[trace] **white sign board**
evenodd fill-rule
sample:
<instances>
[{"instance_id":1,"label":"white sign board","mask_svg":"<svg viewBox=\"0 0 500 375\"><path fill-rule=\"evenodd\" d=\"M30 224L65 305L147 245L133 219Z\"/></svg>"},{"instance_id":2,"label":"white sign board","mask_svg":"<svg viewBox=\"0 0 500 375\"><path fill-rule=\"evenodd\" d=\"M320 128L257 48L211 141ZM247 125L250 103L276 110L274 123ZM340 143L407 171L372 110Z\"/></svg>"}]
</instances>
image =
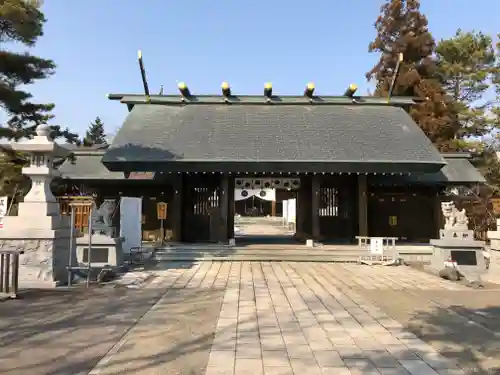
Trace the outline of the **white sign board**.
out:
<instances>
[{"instance_id":1,"label":"white sign board","mask_svg":"<svg viewBox=\"0 0 500 375\"><path fill-rule=\"evenodd\" d=\"M296 199L290 199L288 200L287 209L288 209L287 216L287 222L290 223L295 223L296 221Z\"/></svg>"},{"instance_id":2,"label":"white sign board","mask_svg":"<svg viewBox=\"0 0 500 375\"><path fill-rule=\"evenodd\" d=\"M370 248L371 254L383 254L383 238L374 238L372 237L370 241Z\"/></svg>"},{"instance_id":3,"label":"white sign board","mask_svg":"<svg viewBox=\"0 0 500 375\"><path fill-rule=\"evenodd\" d=\"M142 242L142 226L141 222L142 212L142 198L132 197L122 197L120 201L120 237L124 237L123 248L124 252L128 253L132 247L140 247Z\"/></svg>"},{"instance_id":4,"label":"white sign board","mask_svg":"<svg viewBox=\"0 0 500 375\"><path fill-rule=\"evenodd\" d=\"M0 229L4 228L3 227L3 217L6 216L7 212L7 201L8 197L0 197Z\"/></svg>"},{"instance_id":5,"label":"white sign board","mask_svg":"<svg viewBox=\"0 0 500 375\"><path fill-rule=\"evenodd\" d=\"M282 209L283 219L283 223L288 223L288 200L283 200L282 203Z\"/></svg>"}]
</instances>

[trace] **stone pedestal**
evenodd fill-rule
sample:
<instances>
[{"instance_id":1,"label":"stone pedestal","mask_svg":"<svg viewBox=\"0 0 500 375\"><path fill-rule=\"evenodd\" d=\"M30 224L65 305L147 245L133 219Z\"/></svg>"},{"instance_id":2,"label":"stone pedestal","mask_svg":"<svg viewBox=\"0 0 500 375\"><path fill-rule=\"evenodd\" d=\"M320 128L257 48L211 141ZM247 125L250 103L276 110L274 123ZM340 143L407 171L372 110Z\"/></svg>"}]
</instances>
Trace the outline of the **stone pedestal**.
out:
<instances>
[{"instance_id":1,"label":"stone pedestal","mask_svg":"<svg viewBox=\"0 0 500 375\"><path fill-rule=\"evenodd\" d=\"M486 242L474 240L474 235L473 231L468 229L468 220L465 210L457 210L453 202L442 202L441 206L445 224L444 229L440 230L440 239L431 240L430 243L433 247L433 253L429 269L434 272L438 273L447 267L456 268L469 282L481 281L481 275L487 273L484 251Z\"/></svg>"},{"instance_id":2,"label":"stone pedestal","mask_svg":"<svg viewBox=\"0 0 500 375\"><path fill-rule=\"evenodd\" d=\"M69 218L60 216L60 208L50 189L50 183L57 173L53 168L53 158L58 157L67 157L68 151L56 144L49 138L50 128L44 124L37 128L37 134L33 139L12 145L13 149L28 155L30 159L30 165L21 171L32 180L32 188L19 205L18 216L5 216L3 222L3 227L0 231L0 247L22 250L26 253L20 257L19 282L20 288L26 288L53 287L67 282L67 269L70 251L75 251L74 243L70 243L72 229ZM73 257L76 266L76 253Z\"/></svg>"},{"instance_id":3,"label":"stone pedestal","mask_svg":"<svg viewBox=\"0 0 500 375\"><path fill-rule=\"evenodd\" d=\"M431 240L430 243L433 247L433 254L431 260L430 269L437 273L447 266L454 265L459 271L463 275L470 281L480 281L482 276L487 272L484 255L485 241L477 241L473 239L473 231L462 230L461 233L466 235L464 240L459 237L455 237L457 233L454 230L444 234L441 239Z\"/></svg>"},{"instance_id":4,"label":"stone pedestal","mask_svg":"<svg viewBox=\"0 0 500 375\"><path fill-rule=\"evenodd\" d=\"M94 200L91 204L91 221L90 232L77 239L77 261L79 266L88 266L89 262L92 268L101 268L106 266L113 267L121 267L124 262L124 256L122 248L123 238L117 237L118 230L113 224L113 220L120 217L119 206L114 199L105 199L98 208Z\"/></svg>"},{"instance_id":5,"label":"stone pedestal","mask_svg":"<svg viewBox=\"0 0 500 375\"><path fill-rule=\"evenodd\" d=\"M497 226L497 230L493 231L488 231L487 234L488 238L490 241L490 246L492 250L500 251L500 219L497 219L496 222Z\"/></svg>"},{"instance_id":6,"label":"stone pedestal","mask_svg":"<svg viewBox=\"0 0 500 375\"><path fill-rule=\"evenodd\" d=\"M124 262L124 256L122 248L122 238L113 238L107 235L101 234L95 234L91 236L91 243L90 260L92 268L101 268L106 266L117 267L121 267ZM89 259L89 235L87 234L77 239L77 245L76 250L78 265L88 265Z\"/></svg>"}]
</instances>

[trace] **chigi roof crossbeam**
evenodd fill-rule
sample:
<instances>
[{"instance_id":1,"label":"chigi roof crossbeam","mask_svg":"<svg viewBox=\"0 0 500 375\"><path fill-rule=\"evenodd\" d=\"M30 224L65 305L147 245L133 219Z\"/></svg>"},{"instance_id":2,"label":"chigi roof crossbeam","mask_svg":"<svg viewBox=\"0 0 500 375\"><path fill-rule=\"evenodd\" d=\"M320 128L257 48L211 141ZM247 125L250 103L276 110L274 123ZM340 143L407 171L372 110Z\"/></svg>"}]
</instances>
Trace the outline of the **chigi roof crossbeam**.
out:
<instances>
[{"instance_id":1,"label":"chigi roof crossbeam","mask_svg":"<svg viewBox=\"0 0 500 375\"><path fill-rule=\"evenodd\" d=\"M389 103L387 99L383 97L361 96L350 97L342 96L315 96L312 98L301 96L273 96L270 98L254 95L233 95L228 98L221 95L192 95L188 97L181 98L176 95L153 95L147 96L143 94L108 94L108 99L113 100L118 100L125 104L148 104L179 105L190 104L188 105L205 104L221 104L226 103L229 105L265 105L273 104L278 105L304 105L308 104L319 105L348 105L346 104L404 106L416 104L417 100L410 97L398 97L392 98Z\"/></svg>"},{"instance_id":2,"label":"chigi roof crossbeam","mask_svg":"<svg viewBox=\"0 0 500 375\"><path fill-rule=\"evenodd\" d=\"M221 95L197 95L193 93L185 82L178 83L179 95L163 95L163 85L159 95L150 95L148 82L141 51L138 52L138 61L145 94L108 94L109 100L119 100L130 108L137 104L177 105L218 104L225 103L231 105L304 105L308 104L317 105L372 105L409 106L421 101L421 98L407 97L392 97L392 91L399 71L399 67L404 60L401 54L396 71L391 84L391 94L387 97L363 96L354 96L357 89L356 84L350 84L342 96L326 96L316 95L314 82L308 83L302 95L287 95L281 96L273 94L273 87L270 82L264 83L263 95L236 95L228 82L221 82Z\"/></svg>"}]
</instances>

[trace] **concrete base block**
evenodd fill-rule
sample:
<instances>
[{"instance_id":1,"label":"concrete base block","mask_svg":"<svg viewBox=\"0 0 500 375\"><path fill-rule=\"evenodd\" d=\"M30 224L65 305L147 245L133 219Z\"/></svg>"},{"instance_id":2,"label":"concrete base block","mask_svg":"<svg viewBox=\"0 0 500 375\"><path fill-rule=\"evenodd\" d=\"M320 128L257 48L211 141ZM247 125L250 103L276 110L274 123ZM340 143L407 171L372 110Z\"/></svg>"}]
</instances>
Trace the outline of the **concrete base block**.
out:
<instances>
[{"instance_id":1,"label":"concrete base block","mask_svg":"<svg viewBox=\"0 0 500 375\"><path fill-rule=\"evenodd\" d=\"M67 283L67 269L69 258L70 247L70 238L66 237L57 238L31 239L0 239L0 247L24 251L24 254L19 257L19 286L21 289L28 288L51 288ZM76 257L74 257L75 261L73 265L76 265Z\"/></svg>"}]
</instances>

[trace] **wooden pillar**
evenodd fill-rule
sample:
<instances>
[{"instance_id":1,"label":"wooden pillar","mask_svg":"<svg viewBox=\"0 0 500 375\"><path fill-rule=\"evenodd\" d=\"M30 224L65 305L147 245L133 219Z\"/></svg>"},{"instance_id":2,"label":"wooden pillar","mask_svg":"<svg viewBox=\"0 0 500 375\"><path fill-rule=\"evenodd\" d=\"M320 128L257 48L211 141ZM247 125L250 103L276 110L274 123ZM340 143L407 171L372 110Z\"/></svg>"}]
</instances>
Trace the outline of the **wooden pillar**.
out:
<instances>
[{"instance_id":1,"label":"wooden pillar","mask_svg":"<svg viewBox=\"0 0 500 375\"><path fill-rule=\"evenodd\" d=\"M222 175L220 183L220 218L219 233L218 237L220 241L224 243L227 242L229 233L228 232L228 222L230 212L229 205L230 192L229 175Z\"/></svg>"},{"instance_id":2,"label":"wooden pillar","mask_svg":"<svg viewBox=\"0 0 500 375\"><path fill-rule=\"evenodd\" d=\"M296 233L295 237L299 240L304 241L307 239L311 239L312 229L311 231L312 226L311 217L312 217L311 186L311 180L312 180L310 176L301 176L300 188L297 193L296 214Z\"/></svg>"},{"instance_id":3,"label":"wooden pillar","mask_svg":"<svg viewBox=\"0 0 500 375\"><path fill-rule=\"evenodd\" d=\"M367 176L359 174L357 180L358 184L358 236L368 236L368 197L367 180Z\"/></svg>"},{"instance_id":4,"label":"wooden pillar","mask_svg":"<svg viewBox=\"0 0 500 375\"><path fill-rule=\"evenodd\" d=\"M171 204L168 208L168 215L171 216L172 228L172 240L178 242L182 241L183 229L183 191L184 187L183 180L183 174L174 179L172 184L173 190L173 199Z\"/></svg>"},{"instance_id":5,"label":"wooden pillar","mask_svg":"<svg viewBox=\"0 0 500 375\"><path fill-rule=\"evenodd\" d=\"M440 230L444 228L444 223L442 211L441 206L441 198L439 189L437 189L436 193L434 210L435 224L435 238L440 238Z\"/></svg>"},{"instance_id":6,"label":"wooden pillar","mask_svg":"<svg viewBox=\"0 0 500 375\"><path fill-rule=\"evenodd\" d=\"M320 219L319 215L320 201L320 191L321 183L320 176L314 175L312 178L311 194L311 198L312 232L312 239L318 241L320 240L321 236Z\"/></svg>"},{"instance_id":7,"label":"wooden pillar","mask_svg":"<svg viewBox=\"0 0 500 375\"><path fill-rule=\"evenodd\" d=\"M228 214L227 227L227 239L234 239L234 227L235 205L234 197L235 191L235 181L234 177L228 176L228 211L227 216Z\"/></svg>"},{"instance_id":8,"label":"wooden pillar","mask_svg":"<svg viewBox=\"0 0 500 375\"><path fill-rule=\"evenodd\" d=\"M276 217L276 200L273 200L271 203L271 215L272 217Z\"/></svg>"},{"instance_id":9,"label":"wooden pillar","mask_svg":"<svg viewBox=\"0 0 500 375\"><path fill-rule=\"evenodd\" d=\"M296 216L295 235L294 235L296 239L302 241L304 240L304 236L303 223L304 215L302 212L305 206L303 203L304 191L304 187L302 184L296 194ZM301 177L301 184L303 183L303 179ZM283 217L286 214L282 213Z\"/></svg>"}]
</instances>

